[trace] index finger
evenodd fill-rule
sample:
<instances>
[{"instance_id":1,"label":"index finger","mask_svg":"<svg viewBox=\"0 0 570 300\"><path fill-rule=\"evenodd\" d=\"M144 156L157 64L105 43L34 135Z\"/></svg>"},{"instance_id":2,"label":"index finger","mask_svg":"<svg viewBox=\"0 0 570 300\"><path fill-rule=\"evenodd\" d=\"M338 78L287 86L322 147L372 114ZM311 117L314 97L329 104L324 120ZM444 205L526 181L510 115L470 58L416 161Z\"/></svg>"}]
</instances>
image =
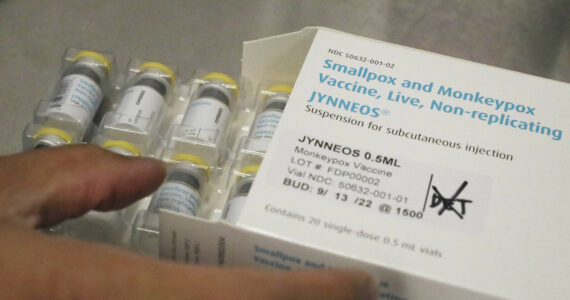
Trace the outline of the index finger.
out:
<instances>
[{"instance_id":1,"label":"index finger","mask_svg":"<svg viewBox=\"0 0 570 300\"><path fill-rule=\"evenodd\" d=\"M76 145L54 148L46 148L0 158L0 220L16 220L32 227L52 225L68 218L79 216L92 209L109 210L122 208L154 191L161 184L166 172L162 162L153 159L124 157L92 145Z\"/></svg>"}]
</instances>

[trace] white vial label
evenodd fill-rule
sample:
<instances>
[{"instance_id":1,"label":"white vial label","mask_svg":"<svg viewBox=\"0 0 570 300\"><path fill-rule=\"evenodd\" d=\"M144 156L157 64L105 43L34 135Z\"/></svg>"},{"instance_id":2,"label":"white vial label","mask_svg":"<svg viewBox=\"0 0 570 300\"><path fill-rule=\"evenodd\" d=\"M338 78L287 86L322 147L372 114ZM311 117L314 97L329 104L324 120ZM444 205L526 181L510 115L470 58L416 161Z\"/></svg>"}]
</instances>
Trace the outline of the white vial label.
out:
<instances>
[{"instance_id":1,"label":"white vial label","mask_svg":"<svg viewBox=\"0 0 570 300\"><path fill-rule=\"evenodd\" d=\"M281 111L269 110L263 112L259 114L254 123L246 148L250 150L264 152L266 151L273 136L277 128L279 122L282 115Z\"/></svg>"},{"instance_id":2,"label":"white vial label","mask_svg":"<svg viewBox=\"0 0 570 300\"><path fill-rule=\"evenodd\" d=\"M230 112L229 107L220 101L214 98L200 98L190 103L181 125L180 136L184 138L195 138L210 143L218 144L223 135L223 131L229 118Z\"/></svg>"},{"instance_id":3,"label":"white vial label","mask_svg":"<svg viewBox=\"0 0 570 300\"><path fill-rule=\"evenodd\" d=\"M225 209L225 211L223 217L227 222L234 224L236 224L238 220L247 198L247 195L243 195L241 196L237 196L229 200Z\"/></svg>"},{"instance_id":4,"label":"white vial label","mask_svg":"<svg viewBox=\"0 0 570 300\"><path fill-rule=\"evenodd\" d=\"M158 209L165 209L189 215L196 216L200 205L200 195L197 190L179 182L167 182L161 186L157 192L156 197L158 204L155 213L158 213Z\"/></svg>"},{"instance_id":5,"label":"white vial label","mask_svg":"<svg viewBox=\"0 0 570 300\"><path fill-rule=\"evenodd\" d=\"M62 78L60 82L55 96L49 102L46 113L49 114L57 113L65 115L86 125L90 122L102 101L103 94L101 89L97 83L87 76L79 74L71 74Z\"/></svg>"},{"instance_id":6,"label":"white vial label","mask_svg":"<svg viewBox=\"0 0 570 300\"><path fill-rule=\"evenodd\" d=\"M126 90L122 98L114 118L114 124L140 131L147 131L150 122L152 122L160 113L163 108L165 101L164 97L151 87L139 85L135 85Z\"/></svg>"}]
</instances>

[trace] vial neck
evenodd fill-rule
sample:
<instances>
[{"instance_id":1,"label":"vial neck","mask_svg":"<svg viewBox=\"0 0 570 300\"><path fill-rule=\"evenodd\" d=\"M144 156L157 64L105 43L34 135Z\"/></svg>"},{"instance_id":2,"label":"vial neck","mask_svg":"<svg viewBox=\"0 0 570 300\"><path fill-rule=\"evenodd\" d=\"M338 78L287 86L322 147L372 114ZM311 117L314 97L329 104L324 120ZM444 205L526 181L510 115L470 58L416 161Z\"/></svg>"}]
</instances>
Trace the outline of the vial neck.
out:
<instances>
[{"instance_id":1,"label":"vial neck","mask_svg":"<svg viewBox=\"0 0 570 300\"><path fill-rule=\"evenodd\" d=\"M283 111L289 98L289 94L287 93L279 92L275 94L270 96L266 99L266 103L267 103L264 110L268 110L270 109Z\"/></svg>"},{"instance_id":2,"label":"vial neck","mask_svg":"<svg viewBox=\"0 0 570 300\"><path fill-rule=\"evenodd\" d=\"M198 97L201 98L209 97L214 98L219 100L229 107L230 103L228 95L221 90L224 87L217 87L213 85L208 85L210 86L204 86L201 90Z\"/></svg>"},{"instance_id":3,"label":"vial neck","mask_svg":"<svg viewBox=\"0 0 570 300\"><path fill-rule=\"evenodd\" d=\"M286 104L286 102L282 102L280 101L278 102L272 102L267 104L264 110L271 110L284 111Z\"/></svg>"},{"instance_id":4,"label":"vial neck","mask_svg":"<svg viewBox=\"0 0 570 300\"><path fill-rule=\"evenodd\" d=\"M248 195L253 183L254 179L254 177L248 177L240 179L237 185L235 196L246 196Z\"/></svg>"},{"instance_id":5,"label":"vial neck","mask_svg":"<svg viewBox=\"0 0 570 300\"><path fill-rule=\"evenodd\" d=\"M165 180L168 182L180 182L189 186L197 190L198 191L200 191L201 185L200 181L194 174L177 170L168 175L167 179Z\"/></svg>"},{"instance_id":6,"label":"vial neck","mask_svg":"<svg viewBox=\"0 0 570 300\"><path fill-rule=\"evenodd\" d=\"M159 80L155 78L149 77L143 77L139 79L132 85L141 86L147 86L153 89L157 92L164 97L166 97L165 96L167 92L167 87L164 83Z\"/></svg>"},{"instance_id":7,"label":"vial neck","mask_svg":"<svg viewBox=\"0 0 570 300\"><path fill-rule=\"evenodd\" d=\"M95 82L100 86L102 85L101 83L102 81L100 75L95 71L89 67L88 67L84 65L75 65L70 71L65 74L68 75L83 75L89 78Z\"/></svg>"}]
</instances>

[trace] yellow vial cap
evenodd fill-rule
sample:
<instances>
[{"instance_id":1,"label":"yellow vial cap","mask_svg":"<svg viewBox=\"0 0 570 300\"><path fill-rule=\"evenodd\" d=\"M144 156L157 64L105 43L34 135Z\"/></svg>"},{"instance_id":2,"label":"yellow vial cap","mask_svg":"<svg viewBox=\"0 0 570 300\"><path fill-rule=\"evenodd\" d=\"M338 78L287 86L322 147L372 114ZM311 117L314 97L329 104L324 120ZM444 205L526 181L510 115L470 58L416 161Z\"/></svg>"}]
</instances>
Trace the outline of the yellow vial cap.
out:
<instances>
[{"instance_id":1,"label":"yellow vial cap","mask_svg":"<svg viewBox=\"0 0 570 300\"><path fill-rule=\"evenodd\" d=\"M73 143L72 142L72 139L70 135L66 132L60 129L51 127L44 127L39 130L32 138L37 139L45 135L53 135L58 137L64 140L69 144Z\"/></svg>"},{"instance_id":2,"label":"yellow vial cap","mask_svg":"<svg viewBox=\"0 0 570 300\"><path fill-rule=\"evenodd\" d=\"M219 80L229 85L231 85L235 86L234 94L237 95L238 91L238 85L231 77L224 73L216 72L212 72L207 74L201 79L205 81L215 80Z\"/></svg>"},{"instance_id":3,"label":"yellow vial cap","mask_svg":"<svg viewBox=\"0 0 570 300\"><path fill-rule=\"evenodd\" d=\"M248 166L244 166L240 171L240 173L251 174L257 173L259 169L260 166L258 165L246 165Z\"/></svg>"},{"instance_id":4,"label":"yellow vial cap","mask_svg":"<svg viewBox=\"0 0 570 300\"><path fill-rule=\"evenodd\" d=\"M270 92L275 92L273 93L280 92L285 92L290 94L292 91L293 87L289 85L276 85L271 87L267 90Z\"/></svg>"},{"instance_id":5,"label":"yellow vial cap","mask_svg":"<svg viewBox=\"0 0 570 300\"><path fill-rule=\"evenodd\" d=\"M123 140L107 140L103 145L102 147L106 149L113 147L119 147L124 149L136 156L141 156L141 153L137 147L131 143L128 142Z\"/></svg>"},{"instance_id":6,"label":"yellow vial cap","mask_svg":"<svg viewBox=\"0 0 570 300\"><path fill-rule=\"evenodd\" d=\"M198 156L190 154L182 153L180 153L175 155L170 159L175 162L180 161L186 161L202 167L206 174L208 179L209 179L210 175L210 171L208 165L203 159Z\"/></svg>"},{"instance_id":7,"label":"yellow vial cap","mask_svg":"<svg viewBox=\"0 0 570 300\"><path fill-rule=\"evenodd\" d=\"M161 63L152 61L142 63L139 67L140 70L151 69L151 68L159 70L163 72L168 75L172 85L176 84L175 83L176 77L174 71L169 67Z\"/></svg>"},{"instance_id":8,"label":"yellow vial cap","mask_svg":"<svg viewBox=\"0 0 570 300\"><path fill-rule=\"evenodd\" d=\"M247 177L247 175L251 175L257 173L259 169L260 166L258 165L248 165L241 168L237 177L236 178L236 182L243 178Z\"/></svg>"},{"instance_id":9,"label":"yellow vial cap","mask_svg":"<svg viewBox=\"0 0 570 300\"><path fill-rule=\"evenodd\" d=\"M84 50L79 52L73 57L72 61L76 61L81 58L85 57L89 57L94 59L103 64L107 72L107 75L109 75L111 69L110 64L107 58L103 55L97 52L86 50Z\"/></svg>"}]
</instances>

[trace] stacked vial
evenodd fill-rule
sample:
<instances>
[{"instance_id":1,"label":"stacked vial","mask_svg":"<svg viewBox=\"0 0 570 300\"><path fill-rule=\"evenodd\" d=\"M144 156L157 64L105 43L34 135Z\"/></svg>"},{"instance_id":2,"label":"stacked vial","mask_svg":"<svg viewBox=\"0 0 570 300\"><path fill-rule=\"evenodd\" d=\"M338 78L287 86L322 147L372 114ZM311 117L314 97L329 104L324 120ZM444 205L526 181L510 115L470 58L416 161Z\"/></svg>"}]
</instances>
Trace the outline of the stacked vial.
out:
<instances>
[{"instance_id":1,"label":"stacked vial","mask_svg":"<svg viewBox=\"0 0 570 300\"><path fill-rule=\"evenodd\" d=\"M235 101L237 96L237 84L232 78L225 74L214 72L206 75L200 80L201 84L198 90L196 99L189 104L183 118L180 128L179 136L183 138L196 140L215 145L219 145L225 131Z\"/></svg>"},{"instance_id":2,"label":"stacked vial","mask_svg":"<svg viewBox=\"0 0 570 300\"><path fill-rule=\"evenodd\" d=\"M236 182L228 199L225 206L222 218L228 222L233 224L237 224L238 219L245 204L246 200L259 168L259 165L250 165L242 168L237 175Z\"/></svg>"},{"instance_id":3,"label":"stacked vial","mask_svg":"<svg viewBox=\"0 0 570 300\"><path fill-rule=\"evenodd\" d=\"M105 117L102 126L102 139L101 143L103 147L117 153L129 156L147 155L153 152L153 148L158 142L158 128L176 81L176 77L173 69L164 64L157 62L145 62L137 66L135 61L135 73L128 82L124 91L121 95L116 110Z\"/></svg>"},{"instance_id":4,"label":"stacked vial","mask_svg":"<svg viewBox=\"0 0 570 300\"><path fill-rule=\"evenodd\" d=\"M89 51L77 51L70 49L68 53L75 52L58 83L54 93L47 103L41 102L36 113L36 120L40 120L38 124L30 127L34 132L31 136L31 148L51 147L81 142L92 123L95 115L103 100L105 90L108 85L111 69L112 58L97 52Z\"/></svg>"},{"instance_id":5,"label":"stacked vial","mask_svg":"<svg viewBox=\"0 0 570 300\"><path fill-rule=\"evenodd\" d=\"M158 228L158 213L160 209L165 209L192 216L197 215L204 199L204 191L210 175L208 166L202 159L196 156L188 154L181 154L174 157L169 168L168 173L163 183L153 196L147 212L147 216L144 225L149 228Z\"/></svg>"},{"instance_id":6,"label":"stacked vial","mask_svg":"<svg viewBox=\"0 0 570 300\"><path fill-rule=\"evenodd\" d=\"M265 95L263 99L263 106L261 111L256 117L251 129L245 148L248 150L260 152L266 152L270 142L274 135L290 95L292 87L287 85L277 85L268 89L269 95Z\"/></svg>"}]
</instances>

